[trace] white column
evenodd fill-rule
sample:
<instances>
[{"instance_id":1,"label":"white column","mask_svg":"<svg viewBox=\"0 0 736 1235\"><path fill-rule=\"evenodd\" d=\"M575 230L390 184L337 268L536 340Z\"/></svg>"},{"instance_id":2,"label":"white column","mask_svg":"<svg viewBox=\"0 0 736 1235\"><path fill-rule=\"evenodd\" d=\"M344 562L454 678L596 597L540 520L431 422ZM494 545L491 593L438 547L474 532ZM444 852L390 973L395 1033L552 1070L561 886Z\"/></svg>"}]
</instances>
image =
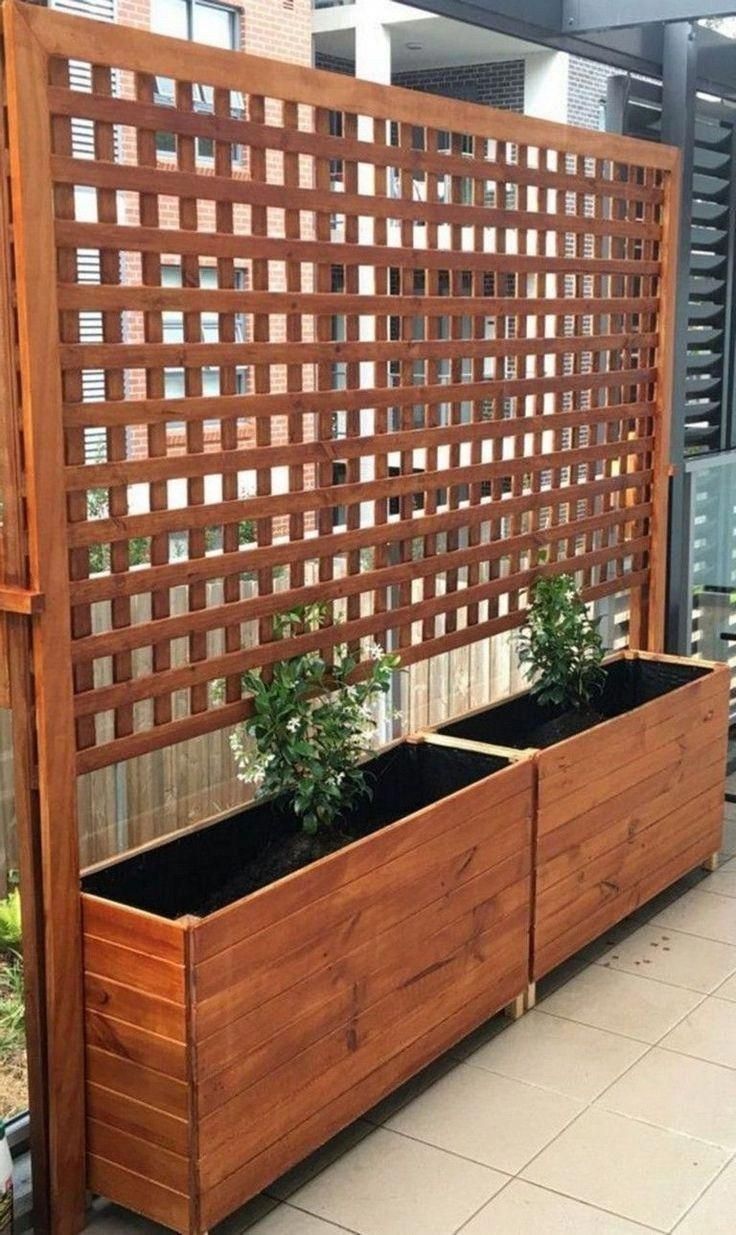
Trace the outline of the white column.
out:
<instances>
[{"instance_id":1,"label":"white column","mask_svg":"<svg viewBox=\"0 0 736 1235\"><path fill-rule=\"evenodd\" d=\"M355 0L355 76L362 79L387 84L391 84L391 41L389 29L381 21L381 4L374 0Z\"/></svg>"}]
</instances>

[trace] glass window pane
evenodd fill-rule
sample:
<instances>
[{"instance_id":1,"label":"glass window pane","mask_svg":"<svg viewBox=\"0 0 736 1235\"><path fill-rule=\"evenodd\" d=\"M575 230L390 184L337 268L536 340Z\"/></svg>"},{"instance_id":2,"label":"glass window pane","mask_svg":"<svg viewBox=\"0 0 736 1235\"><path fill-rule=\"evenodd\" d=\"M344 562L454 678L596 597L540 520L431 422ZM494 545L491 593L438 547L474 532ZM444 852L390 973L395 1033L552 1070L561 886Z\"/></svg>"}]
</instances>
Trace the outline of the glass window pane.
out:
<instances>
[{"instance_id":1,"label":"glass window pane","mask_svg":"<svg viewBox=\"0 0 736 1235\"><path fill-rule=\"evenodd\" d=\"M234 48L234 18L231 10L214 5L198 3L194 5L193 18L193 39L212 46L229 49Z\"/></svg>"},{"instance_id":2,"label":"glass window pane","mask_svg":"<svg viewBox=\"0 0 736 1235\"><path fill-rule=\"evenodd\" d=\"M186 0L152 0L151 9L151 28L153 32L188 40L189 36Z\"/></svg>"}]
</instances>

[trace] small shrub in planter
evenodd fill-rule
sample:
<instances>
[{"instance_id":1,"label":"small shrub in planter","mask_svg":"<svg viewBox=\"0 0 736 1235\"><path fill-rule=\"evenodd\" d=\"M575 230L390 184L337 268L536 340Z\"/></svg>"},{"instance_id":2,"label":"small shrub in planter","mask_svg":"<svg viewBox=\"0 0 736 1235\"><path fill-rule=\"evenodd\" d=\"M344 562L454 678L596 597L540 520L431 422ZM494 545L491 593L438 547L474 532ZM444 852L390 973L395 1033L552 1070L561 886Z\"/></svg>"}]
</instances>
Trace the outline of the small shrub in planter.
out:
<instances>
[{"instance_id":1,"label":"small shrub in planter","mask_svg":"<svg viewBox=\"0 0 736 1235\"><path fill-rule=\"evenodd\" d=\"M248 679L255 711L233 742L240 773L260 787L251 807L87 874L82 882L86 988L89 1183L92 1188L179 1231L200 1235L524 990L528 978L533 790L531 761L436 748L420 741L402 741L357 764L367 742L366 707L385 690L396 663L376 648L372 673L355 683L351 655L343 648L329 664L313 653L277 664L271 674ZM286 615L280 629L321 621L320 613Z\"/></svg>"},{"instance_id":2,"label":"small shrub in planter","mask_svg":"<svg viewBox=\"0 0 736 1235\"><path fill-rule=\"evenodd\" d=\"M718 850L721 839L730 676L725 665L636 651L619 652L604 659L600 636L569 576L540 579L534 590L527 623L519 638L520 657L532 683L530 689L492 707L476 711L440 728L443 735L510 748L537 749L537 784L533 979L539 978Z\"/></svg>"}]
</instances>

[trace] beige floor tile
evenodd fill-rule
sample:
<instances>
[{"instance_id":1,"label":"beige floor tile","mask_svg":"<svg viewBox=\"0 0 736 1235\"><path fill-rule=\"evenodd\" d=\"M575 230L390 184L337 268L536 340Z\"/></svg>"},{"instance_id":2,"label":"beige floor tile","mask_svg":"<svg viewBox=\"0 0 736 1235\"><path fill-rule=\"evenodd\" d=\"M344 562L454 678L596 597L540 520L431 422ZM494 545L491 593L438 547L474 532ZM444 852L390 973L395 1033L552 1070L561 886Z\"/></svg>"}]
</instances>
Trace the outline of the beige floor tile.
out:
<instances>
[{"instance_id":1,"label":"beige floor tile","mask_svg":"<svg viewBox=\"0 0 736 1235\"><path fill-rule=\"evenodd\" d=\"M709 997L664 1038L661 1045L666 1048L736 1069L736 1003L716 997Z\"/></svg>"},{"instance_id":2,"label":"beige floor tile","mask_svg":"<svg viewBox=\"0 0 736 1235\"><path fill-rule=\"evenodd\" d=\"M400 1111L385 1125L398 1132L510 1174L516 1173L563 1129L583 1108L582 1102L461 1063L455 1071Z\"/></svg>"},{"instance_id":3,"label":"beige floor tile","mask_svg":"<svg viewBox=\"0 0 736 1235\"><path fill-rule=\"evenodd\" d=\"M655 1048L636 1064L598 1099L598 1104L606 1109L736 1151L736 1071L699 1059Z\"/></svg>"},{"instance_id":4,"label":"beige floor tile","mask_svg":"<svg viewBox=\"0 0 736 1235\"><path fill-rule=\"evenodd\" d=\"M736 1162L732 1162L714 1182L677 1227L674 1235L733 1235L736 1228Z\"/></svg>"},{"instance_id":5,"label":"beige floor tile","mask_svg":"<svg viewBox=\"0 0 736 1235\"><path fill-rule=\"evenodd\" d=\"M700 937L736 945L736 906L730 897L716 896L697 888L687 893L676 902L652 919L650 925L679 930Z\"/></svg>"},{"instance_id":6,"label":"beige floor tile","mask_svg":"<svg viewBox=\"0 0 736 1235\"><path fill-rule=\"evenodd\" d=\"M602 1211L576 1200L546 1190L520 1180L515 1180L487 1205L463 1229L460 1235L649 1235L652 1229Z\"/></svg>"},{"instance_id":7,"label":"beige floor tile","mask_svg":"<svg viewBox=\"0 0 736 1235\"><path fill-rule=\"evenodd\" d=\"M452 1051L442 1056L387 1096L367 1112L363 1119L372 1125L382 1124L411 1100L457 1066L460 1058Z\"/></svg>"},{"instance_id":8,"label":"beige floor tile","mask_svg":"<svg viewBox=\"0 0 736 1235\"><path fill-rule=\"evenodd\" d=\"M707 877L701 886L703 890L734 898L736 898L736 859L731 859L722 864L718 870Z\"/></svg>"},{"instance_id":9,"label":"beige floor tile","mask_svg":"<svg viewBox=\"0 0 736 1235\"><path fill-rule=\"evenodd\" d=\"M714 992L717 998L736 1001L736 974L730 978Z\"/></svg>"},{"instance_id":10,"label":"beige floor tile","mask_svg":"<svg viewBox=\"0 0 736 1235\"><path fill-rule=\"evenodd\" d=\"M596 1108L590 1108L522 1173L528 1180L643 1224L669 1232L729 1159L728 1152L720 1148Z\"/></svg>"},{"instance_id":11,"label":"beige floor tile","mask_svg":"<svg viewBox=\"0 0 736 1235\"><path fill-rule=\"evenodd\" d=\"M652 1044L658 1040L701 1001L702 995L684 989L600 966L593 965L539 1004L540 1012L555 1015Z\"/></svg>"},{"instance_id":12,"label":"beige floor tile","mask_svg":"<svg viewBox=\"0 0 736 1235\"><path fill-rule=\"evenodd\" d=\"M648 926L641 928L627 939L609 950L599 961L601 965L707 994L712 992L731 974L736 972L736 946L707 939L701 939L681 931L669 931L664 928Z\"/></svg>"},{"instance_id":13,"label":"beige floor tile","mask_svg":"<svg viewBox=\"0 0 736 1235\"><path fill-rule=\"evenodd\" d=\"M638 1059L647 1048L644 1044L582 1024L548 1015L535 1010L510 1027L499 1037L476 1050L466 1061L468 1065L483 1068L506 1077L535 1085L578 1099L590 1101Z\"/></svg>"},{"instance_id":14,"label":"beige floor tile","mask_svg":"<svg viewBox=\"0 0 736 1235\"><path fill-rule=\"evenodd\" d=\"M346 1229L285 1204L281 1204L262 1220L247 1228L248 1235L341 1235Z\"/></svg>"},{"instance_id":15,"label":"beige floor tile","mask_svg":"<svg viewBox=\"0 0 736 1235\"><path fill-rule=\"evenodd\" d=\"M292 1205L362 1235L446 1235L457 1230L505 1185L508 1177L474 1162L470 1162L379 1127L351 1151L309 1183L291 1198Z\"/></svg>"}]
</instances>

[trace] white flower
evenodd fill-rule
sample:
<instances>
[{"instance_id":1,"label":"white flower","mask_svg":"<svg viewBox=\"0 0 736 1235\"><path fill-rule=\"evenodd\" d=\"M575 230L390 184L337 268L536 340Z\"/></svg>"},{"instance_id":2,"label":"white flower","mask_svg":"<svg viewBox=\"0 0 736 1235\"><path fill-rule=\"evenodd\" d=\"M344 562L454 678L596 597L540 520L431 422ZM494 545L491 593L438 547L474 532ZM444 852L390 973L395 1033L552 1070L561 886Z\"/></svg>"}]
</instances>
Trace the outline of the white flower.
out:
<instances>
[{"instance_id":1,"label":"white flower","mask_svg":"<svg viewBox=\"0 0 736 1235\"><path fill-rule=\"evenodd\" d=\"M344 782L345 778L345 771L341 771L336 774L335 778L335 782L338 787Z\"/></svg>"},{"instance_id":2,"label":"white flower","mask_svg":"<svg viewBox=\"0 0 736 1235\"><path fill-rule=\"evenodd\" d=\"M296 734L301 729L301 722L300 717L294 716L287 722L286 727L287 731L292 734Z\"/></svg>"},{"instance_id":3,"label":"white flower","mask_svg":"<svg viewBox=\"0 0 736 1235\"><path fill-rule=\"evenodd\" d=\"M382 659L384 652L382 647L376 642L372 642L368 650L369 658L375 661Z\"/></svg>"}]
</instances>

